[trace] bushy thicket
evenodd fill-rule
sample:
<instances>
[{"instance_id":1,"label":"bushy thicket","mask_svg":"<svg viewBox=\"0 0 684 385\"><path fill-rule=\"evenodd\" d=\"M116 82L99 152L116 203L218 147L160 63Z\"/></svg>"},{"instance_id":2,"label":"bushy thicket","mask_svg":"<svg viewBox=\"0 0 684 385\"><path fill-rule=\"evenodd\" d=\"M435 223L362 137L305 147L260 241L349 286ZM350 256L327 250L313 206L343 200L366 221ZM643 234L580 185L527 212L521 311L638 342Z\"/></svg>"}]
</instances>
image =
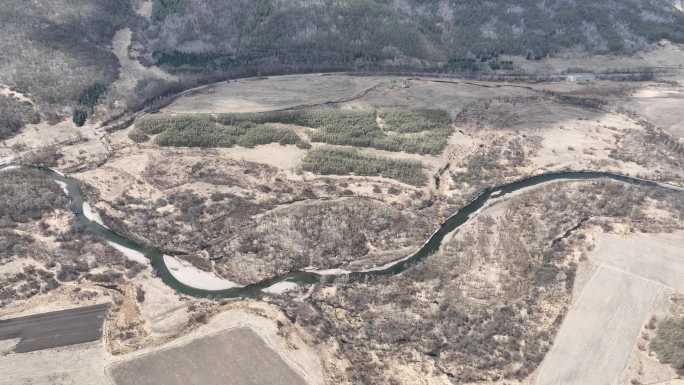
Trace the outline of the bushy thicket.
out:
<instances>
[{"instance_id":1,"label":"bushy thicket","mask_svg":"<svg viewBox=\"0 0 684 385\"><path fill-rule=\"evenodd\" d=\"M1 181L0 187L0 227L13 227L18 222L26 222L32 220L37 220L57 208L66 208L68 199L58 185L47 177L40 171L28 169L15 169L0 172Z\"/></svg>"},{"instance_id":2,"label":"bushy thicket","mask_svg":"<svg viewBox=\"0 0 684 385\"><path fill-rule=\"evenodd\" d=\"M187 115L173 118L148 118L136 124L137 130L144 134L159 134L156 138L156 143L162 146L193 147L231 147L237 145L245 147L253 147L257 145L272 143L289 144L296 144L301 140L294 131L263 124L257 124L249 122L241 122L234 125L223 125L204 115Z\"/></svg>"},{"instance_id":3,"label":"bushy thicket","mask_svg":"<svg viewBox=\"0 0 684 385\"><path fill-rule=\"evenodd\" d=\"M389 109L387 110L379 111L378 116L383 121L385 130L395 131L402 133L408 133L432 130L443 130L451 125L451 118L447 111L435 109L421 109L415 110Z\"/></svg>"},{"instance_id":4,"label":"bushy thicket","mask_svg":"<svg viewBox=\"0 0 684 385\"><path fill-rule=\"evenodd\" d=\"M334 109L315 109L311 110L280 111L274 112L239 114L223 114L219 118L224 124L242 121L252 121L258 123L275 122L315 128L315 130L309 130L308 134L312 141L340 145L347 145L359 147L370 147L390 151L403 151L413 153L437 155L444 149L451 131L451 119L446 111L438 110L410 110L390 109L378 112L374 111L346 111ZM378 124L378 115L385 121L383 129Z\"/></svg>"},{"instance_id":5,"label":"bushy thicket","mask_svg":"<svg viewBox=\"0 0 684 385\"><path fill-rule=\"evenodd\" d=\"M41 119L30 104L24 103L15 98L7 96L0 95L0 140L5 140L15 135L26 123L33 122L37 122Z\"/></svg>"},{"instance_id":6,"label":"bushy thicket","mask_svg":"<svg viewBox=\"0 0 684 385\"><path fill-rule=\"evenodd\" d=\"M191 114L172 116L148 116L136 122L136 127L145 134L154 135L166 130L171 130L162 135L159 143L163 145L174 145L164 139L170 132L175 137L179 136L181 131L189 135L188 128L204 127L205 134L217 139L216 127L252 127L247 133L255 139L246 139L246 143L261 144L272 134L274 139L264 143L277 142L292 144L298 141L292 134L285 134L288 130L278 130L268 127L268 123L292 124L312 128L307 134L313 142L362 147L370 147L384 150L437 155L443 150L452 131L450 117L446 111L438 110L406 110L392 109L380 112L372 111L346 111L334 109L308 109L306 110L278 111L254 113L236 113L220 114L216 116L204 114ZM379 113L385 121L385 127L381 128L378 124L377 117ZM211 147L211 142L206 141L207 145ZM199 137L197 141L205 141Z\"/></svg>"},{"instance_id":7,"label":"bushy thicket","mask_svg":"<svg viewBox=\"0 0 684 385\"><path fill-rule=\"evenodd\" d=\"M657 354L659 360L664 363L669 364L674 368L678 370L684 370L684 318L669 318L662 321L658 324L656 337L652 341L650 345L651 350Z\"/></svg>"},{"instance_id":8,"label":"bushy thicket","mask_svg":"<svg viewBox=\"0 0 684 385\"><path fill-rule=\"evenodd\" d=\"M423 186L427 180L420 162L411 160L400 160L362 154L357 150L349 149L317 148L309 151L303 161L302 166L304 170L324 175L347 175L352 174L366 176L380 176L395 179L405 183L417 186Z\"/></svg>"}]
</instances>

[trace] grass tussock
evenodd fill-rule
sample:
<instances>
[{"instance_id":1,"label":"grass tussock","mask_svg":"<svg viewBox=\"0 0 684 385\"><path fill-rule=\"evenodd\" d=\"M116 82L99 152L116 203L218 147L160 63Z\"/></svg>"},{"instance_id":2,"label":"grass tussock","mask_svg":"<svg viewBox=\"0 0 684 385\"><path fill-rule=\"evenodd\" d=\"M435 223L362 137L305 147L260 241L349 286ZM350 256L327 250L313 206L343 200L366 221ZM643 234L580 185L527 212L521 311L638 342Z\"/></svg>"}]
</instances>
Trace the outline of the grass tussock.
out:
<instances>
[{"instance_id":1,"label":"grass tussock","mask_svg":"<svg viewBox=\"0 0 684 385\"><path fill-rule=\"evenodd\" d=\"M422 186L428 181L423 171L420 161L391 159L382 157L361 154L358 150L347 149L320 148L309 151L303 161L303 170L324 175L343 175L378 176L395 179L405 183L417 186Z\"/></svg>"},{"instance_id":2,"label":"grass tussock","mask_svg":"<svg viewBox=\"0 0 684 385\"><path fill-rule=\"evenodd\" d=\"M657 333L650 346L652 351L656 353L660 361L670 365L677 370L684 370L684 318L669 318L660 322L657 328Z\"/></svg>"}]
</instances>

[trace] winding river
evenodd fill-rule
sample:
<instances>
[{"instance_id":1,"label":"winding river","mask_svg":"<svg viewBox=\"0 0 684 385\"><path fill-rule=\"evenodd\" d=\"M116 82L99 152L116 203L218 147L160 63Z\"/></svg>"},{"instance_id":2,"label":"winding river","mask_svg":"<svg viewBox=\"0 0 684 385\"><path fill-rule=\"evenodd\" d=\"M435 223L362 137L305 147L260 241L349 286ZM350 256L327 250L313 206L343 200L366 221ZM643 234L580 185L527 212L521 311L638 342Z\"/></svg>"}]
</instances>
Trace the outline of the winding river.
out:
<instances>
[{"instance_id":1,"label":"winding river","mask_svg":"<svg viewBox=\"0 0 684 385\"><path fill-rule=\"evenodd\" d=\"M301 284L310 284L329 281L338 278L342 278L349 282L366 280L379 276L399 274L437 251L446 235L454 231L467 222L473 214L484 207L489 202L523 189L555 181L592 180L611 180L633 185L664 189L669 191L684 192L684 188L662 183L608 172L592 171L575 171L551 172L524 178L516 181L485 189L473 200L448 218L428 239L419 250L413 254L378 267L356 272L340 270L316 271L297 271L242 287L237 287L221 290L206 290L193 287L179 281L170 271L164 260L162 252L156 248L140 244L124 237L96 221L87 218L84 214L84 201L79 182L56 171L41 167L36 167L64 187L70 198L70 208L75 216L77 225L82 227L91 233L104 238L115 245L136 251L149 259L159 278L166 284L181 293L196 297L224 298L245 297L254 297L260 295L264 290L276 284L286 282Z\"/></svg>"}]
</instances>

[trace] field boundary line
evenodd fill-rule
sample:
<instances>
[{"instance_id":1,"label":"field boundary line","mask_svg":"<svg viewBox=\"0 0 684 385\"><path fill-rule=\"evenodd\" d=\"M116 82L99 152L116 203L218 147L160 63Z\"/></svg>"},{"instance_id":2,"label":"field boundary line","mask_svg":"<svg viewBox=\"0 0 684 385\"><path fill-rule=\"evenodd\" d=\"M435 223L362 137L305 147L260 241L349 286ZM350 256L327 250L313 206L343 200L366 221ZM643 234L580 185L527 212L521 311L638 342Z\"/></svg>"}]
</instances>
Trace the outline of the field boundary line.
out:
<instances>
[{"instance_id":1,"label":"field boundary line","mask_svg":"<svg viewBox=\"0 0 684 385\"><path fill-rule=\"evenodd\" d=\"M662 288L665 288L676 291L676 289L664 283L657 281L653 279L642 276L624 269L615 266L610 264L602 263L598 266L604 267L610 270L617 272L636 278L643 280L656 285Z\"/></svg>"}]
</instances>

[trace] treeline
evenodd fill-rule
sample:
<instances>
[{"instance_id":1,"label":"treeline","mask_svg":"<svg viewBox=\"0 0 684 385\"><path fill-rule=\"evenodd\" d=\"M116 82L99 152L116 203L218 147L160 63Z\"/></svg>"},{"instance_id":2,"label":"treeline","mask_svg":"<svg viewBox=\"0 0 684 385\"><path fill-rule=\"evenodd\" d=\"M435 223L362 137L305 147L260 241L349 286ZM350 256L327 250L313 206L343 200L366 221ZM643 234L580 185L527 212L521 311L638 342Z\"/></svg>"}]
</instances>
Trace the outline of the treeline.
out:
<instances>
[{"instance_id":1,"label":"treeline","mask_svg":"<svg viewBox=\"0 0 684 385\"><path fill-rule=\"evenodd\" d=\"M347 111L335 109L308 109L251 113L230 113L213 116L204 114L191 114L168 117L149 116L136 122L137 129L148 135L156 135L168 129L174 129L169 135L177 136L182 129L201 126L211 129L222 126L227 127L260 127L269 123L292 124L311 128L307 133L311 141L339 145L349 145L359 147L370 147L390 151L403 151L411 153L438 155L446 147L448 138L452 131L450 115L445 111L425 109L412 110L389 109L378 111ZM382 128L378 123L378 116L384 122Z\"/></svg>"},{"instance_id":2,"label":"treeline","mask_svg":"<svg viewBox=\"0 0 684 385\"><path fill-rule=\"evenodd\" d=\"M277 128L271 125L242 121L232 125L223 125L208 115L196 114L173 117L150 117L142 119L136 123L136 128L128 135L131 139L137 142L147 141L147 135L158 135L155 140L160 146L191 147L231 147L237 145L245 147L253 147L257 145L273 143L288 144L296 144L302 141L292 129Z\"/></svg>"},{"instance_id":3,"label":"treeline","mask_svg":"<svg viewBox=\"0 0 684 385\"><path fill-rule=\"evenodd\" d=\"M315 109L309 110L277 111L273 112L219 115L218 120L225 124L247 121L258 123L276 123L293 124L312 128L307 134L313 142L360 147L368 147L391 151L403 151L412 153L438 155L446 147L448 138L452 132L450 115L445 111L427 109L413 110L391 109L376 111L347 111L335 109ZM378 122L378 116L383 121L382 128Z\"/></svg>"},{"instance_id":4,"label":"treeline","mask_svg":"<svg viewBox=\"0 0 684 385\"><path fill-rule=\"evenodd\" d=\"M538 60L566 49L583 49L590 53L631 53L661 39L684 42L684 16L665 2L632 0L592 2L585 0L570 3L560 0L546 1L541 7L536 0L521 0L506 6L493 2L466 0L447 2L408 0L403 7L396 2L382 0L328 1L294 0L285 2L272 0L215 2L196 0L155 0L153 22L142 30L149 56L171 69L209 71L279 65L340 66L348 69L407 68L433 68L437 66L449 71L466 72L511 70L512 62L498 59L503 54L519 55L531 60ZM198 44L205 48L196 50Z\"/></svg>"},{"instance_id":5,"label":"treeline","mask_svg":"<svg viewBox=\"0 0 684 385\"><path fill-rule=\"evenodd\" d=\"M407 160L400 160L362 154L358 150L350 149L318 148L309 151L303 161L302 168L306 171L324 175L348 175L352 174L362 176L379 176L393 179L416 186L423 186L427 181L422 165L419 161Z\"/></svg>"},{"instance_id":6,"label":"treeline","mask_svg":"<svg viewBox=\"0 0 684 385\"><path fill-rule=\"evenodd\" d=\"M102 95L106 92L107 88L103 83L96 82L84 89L80 94L78 100L78 106L73 110L72 121L78 126L83 126L88 118L93 114L94 109Z\"/></svg>"}]
</instances>

